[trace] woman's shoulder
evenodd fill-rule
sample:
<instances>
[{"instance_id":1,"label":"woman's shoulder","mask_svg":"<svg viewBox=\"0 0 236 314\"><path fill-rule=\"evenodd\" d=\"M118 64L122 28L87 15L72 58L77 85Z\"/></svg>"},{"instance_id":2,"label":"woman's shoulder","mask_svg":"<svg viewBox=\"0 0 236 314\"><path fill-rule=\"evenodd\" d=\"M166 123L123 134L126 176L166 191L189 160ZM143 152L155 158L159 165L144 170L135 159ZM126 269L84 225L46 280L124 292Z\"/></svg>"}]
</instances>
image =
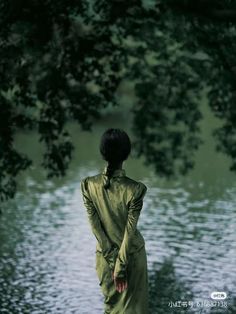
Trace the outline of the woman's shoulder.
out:
<instances>
[{"instance_id":1,"label":"woman's shoulder","mask_svg":"<svg viewBox=\"0 0 236 314\"><path fill-rule=\"evenodd\" d=\"M100 174L95 174L97 175L88 176L84 178L81 179L81 186L87 186L95 183L99 183L100 181Z\"/></svg>"},{"instance_id":2,"label":"woman's shoulder","mask_svg":"<svg viewBox=\"0 0 236 314\"><path fill-rule=\"evenodd\" d=\"M132 189L135 191L136 190L147 190L147 187L143 182L135 180L131 178L126 176L125 179L125 181L130 187Z\"/></svg>"},{"instance_id":3,"label":"woman's shoulder","mask_svg":"<svg viewBox=\"0 0 236 314\"><path fill-rule=\"evenodd\" d=\"M120 180L119 182L123 185L125 189L130 191L133 193L140 191L145 191L146 193L147 187L143 182L135 180L127 176L124 176L119 178ZM100 185L102 181L102 174L96 174L96 175L84 177L81 181L81 185L86 187L89 185L96 185L96 184Z\"/></svg>"}]
</instances>

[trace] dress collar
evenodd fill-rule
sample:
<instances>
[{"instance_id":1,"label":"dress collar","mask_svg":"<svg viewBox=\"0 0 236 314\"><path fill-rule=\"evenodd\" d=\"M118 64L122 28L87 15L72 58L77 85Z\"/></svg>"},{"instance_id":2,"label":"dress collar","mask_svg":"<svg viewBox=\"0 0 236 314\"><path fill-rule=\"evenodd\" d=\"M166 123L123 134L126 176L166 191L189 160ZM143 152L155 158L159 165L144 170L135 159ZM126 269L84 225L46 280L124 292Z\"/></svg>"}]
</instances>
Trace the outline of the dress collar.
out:
<instances>
[{"instance_id":1,"label":"dress collar","mask_svg":"<svg viewBox=\"0 0 236 314\"><path fill-rule=\"evenodd\" d=\"M125 169L117 169L113 172L112 177L121 177L126 175ZM102 174L106 175L107 168L107 164L103 169Z\"/></svg>"}]
</instances>

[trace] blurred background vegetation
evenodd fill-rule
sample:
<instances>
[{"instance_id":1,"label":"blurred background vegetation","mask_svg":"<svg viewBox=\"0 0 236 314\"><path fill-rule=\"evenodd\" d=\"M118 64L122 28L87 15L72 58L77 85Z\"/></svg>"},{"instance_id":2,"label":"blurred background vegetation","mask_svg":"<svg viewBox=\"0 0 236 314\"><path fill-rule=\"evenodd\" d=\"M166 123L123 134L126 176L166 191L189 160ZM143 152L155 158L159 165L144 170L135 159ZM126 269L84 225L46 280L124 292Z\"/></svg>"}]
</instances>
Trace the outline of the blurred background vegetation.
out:
<instances>
[{"instance_id":1,"label":"blurred background vegetation","mask_svg":"<svg viewBox=\"0 0 236 314\"><path fill-rule=\"evenodd\" d=\"M14 197L17 188L16 175L32 165L32 157L16 149L15 138L18 131L37 130L40 141L44 147L41 165L47 172L48 177L64 175L73 156L73 145L67 123L74 120L80 125L82 130L92 130L94 121L101 118L102 111L120 106L119 90L126 85L133 96L129 110L133 113L132 128L134 135L133 146L136 157L143 157L146 164L153 168L156 174L169 178L181 174L186 174L194 165L194 154L203 142L199 126L203 114L199 106L203 98L207 99L210 109L219 120L218 126L213 132L216 150L226 153L231 159L231 170L236 171L236 108L235 103L236 89L236 0L204 0L199 1L183 0L144 0L87 0L29 1L13 0L7 1L1 0L0 5L0 200Z\"/></svg>"}]
</instances>

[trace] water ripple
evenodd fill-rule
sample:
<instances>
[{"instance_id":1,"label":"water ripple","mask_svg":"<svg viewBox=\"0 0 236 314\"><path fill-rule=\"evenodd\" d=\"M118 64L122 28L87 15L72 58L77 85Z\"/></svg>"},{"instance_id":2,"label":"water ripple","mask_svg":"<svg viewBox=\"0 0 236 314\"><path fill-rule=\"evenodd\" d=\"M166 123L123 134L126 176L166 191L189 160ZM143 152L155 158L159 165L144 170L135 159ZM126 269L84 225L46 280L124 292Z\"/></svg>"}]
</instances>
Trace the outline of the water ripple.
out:
<instances>
[{"instance_id":1,"label":"water ripple","mask_svg":"<svg viewBox=\"0 0 236 314\"><path fill-rule=\"evenodd\" d=\"M98 314L102 313L103 301L95 269L95 238L91 233L79 188L80 179L88 169L84 169L82 174L75 180L59 187L49 181L44 187L36 184L33 180L27 180L27 190L22 193L18 193L16 199L7 203L0 220L1 227L0 232L1 239L0 248L1 259L0 268L0 279L1 313L60 314L85 314L89 313ZM209 300L212 291L226 291L232 298L236 298L236 267L235 253L236 249L235 233L236 227L236 188L227 189L220 199L210 199L204 198L196 200L190 190L180 187L174 188L152 187L146 182L148 186L148 191L138 226L145 239L150 279L150 285L158 282L158 288L151 288L151 296L154 308L156 295L156 291L164 290L165 285L174 291L174 295L178 300L182 296L189 297L192 292L192 301L203 300ZM204 313L210 313L210 309L206 308ZM166 302L168 294L162 299Z\"/></svg>"}]
</instances>

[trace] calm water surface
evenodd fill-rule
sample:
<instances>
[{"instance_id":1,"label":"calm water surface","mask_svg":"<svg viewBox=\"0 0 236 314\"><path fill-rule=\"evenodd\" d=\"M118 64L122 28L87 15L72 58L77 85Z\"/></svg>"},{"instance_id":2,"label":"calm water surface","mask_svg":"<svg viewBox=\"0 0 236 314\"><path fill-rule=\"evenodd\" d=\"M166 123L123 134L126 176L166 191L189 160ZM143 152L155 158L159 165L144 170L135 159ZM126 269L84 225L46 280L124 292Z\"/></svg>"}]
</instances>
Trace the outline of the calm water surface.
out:
<instances>
[{"instance_id":1,"label":"calm water surface","mask_svg":"<svg viewBox=\"0 0 236 314\"><path fill-rule=\"evenodd\" d=\"M93 134L82 132L75 126L70 126L76 142L75 157L68 175L62 179L45 181L44 173L37 166L39 156L41 151L35 135L20 136L17 143L20 148L34 156L36 166L19 178L19 190L15 199L3 204L0 219L0 313L61 314L103 314L103 300L95 270L95 238L91 233L80 191L80 181L84 176L97 174L102 169L104 164L97 151L98 142L102 131L109 126L121 126L115 121L122 120L112 116L95 126ZM236 191L235 176L228 171L229 161L225 156L215 154L208 130L209 121L201 126L206 142L196 156L196 167L187 178L181 178L177 181L167 181L154 174L151 168L144 166L141 160L130 159L123 164L127 175L146 184L148 188L138 227L145 238L148 261L150 289L150 314L181 313L236 313ZM224 302L210 307L202 303L211 301L210 294L214 291L225 291L229 297ZM180 307L173 308L169 305L171 301L189 302L186 308L182 302Z\"/></svg>"}]
</instances>

